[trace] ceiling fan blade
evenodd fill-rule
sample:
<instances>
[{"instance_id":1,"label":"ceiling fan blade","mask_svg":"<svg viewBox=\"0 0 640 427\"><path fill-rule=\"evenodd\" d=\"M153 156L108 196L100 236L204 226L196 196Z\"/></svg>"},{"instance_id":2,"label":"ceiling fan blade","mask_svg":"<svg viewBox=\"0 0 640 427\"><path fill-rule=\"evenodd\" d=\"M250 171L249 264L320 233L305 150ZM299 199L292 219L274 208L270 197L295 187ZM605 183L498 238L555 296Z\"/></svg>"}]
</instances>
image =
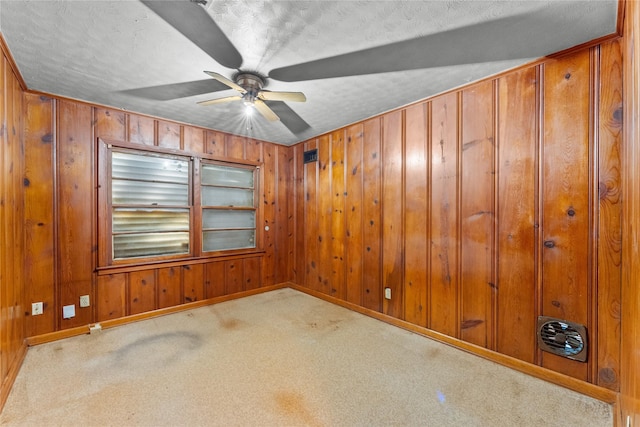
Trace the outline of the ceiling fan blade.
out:
<instances>
[{"instance_id":1,"label":"ceiling fan blade","mask_svg":"<svg viewBox=\"0 0 640 427\"><path fill-rule=\"evenodd\" d=\"M272 91L262 90L258 95L259 98L263 100L276 101L301 102L306 102L306 96L301 92L286 92Z\"/></svg>"},{"instance_id":2,"label":"ceiling fan blade","mask_svg":"<svg viewBox=\"0 0 640 427\"><path fill-rule=\"evenodd\" d=\"M281 121L293 134L298 135L312 127L286 104L280 101L264 101L276 115L277 114Z\"/></svg>"},{"instance_id":3,"label":"ceiling fan blade","mask_svg":"<svg viewBox=\"0 0 640 427\"><path fill-rule=\"evenodd\" d=\"M270 107L260 99L256 99L254 104L256 109L268 120L271 121L276 121L280 120L280 119Z\"/></svg>"},{"instance_id":4,"label":"ceiling fan blade","mask_svg":"<svg viewBox=\"0 0 640 427\"><path fill-rule=\"evenodd\" d=\"M121 93L141 98L160 101L165 101L220 91L228 89L228 86L218 81L209 79L202 80L162 85L138 88L119 91Z\"/></svg>"},{"instance_id":5,"label":"ceiling fan blade","mask_svg":"<svg viewBox=\"0 0 640 427\"><path fill-rule=\"evenodd\" d=\"M163 1L141 0L145 5L210 56L218 63L229 68L240 68L242 64L242 57L235 47L214 21L206 10L196 3L189 1Z\"/></svg>"},{"instance_id":6,"label":"ceiling fan blade","mask_svg":"<svg viewBox=\"0 0 640 427\"><path fill-rule=\"evenodd\" d=\"M220 74L215 72L209 71L204 71L206 74L213 78L229 87L238 91L242 93L246 92L245 89L231 80Z\"/></svg>"},{"instance_id":7,"label":"ceiling fan blade","mask_svg":"<svg viewBox=\"0 0 640 427\"><path fill-rule=\"evenodd\" d=\"M289 82L390 72L507 60L537 58L549 54L544 46L557 45L557 29L562 26L562 16L552 7L545 7L535 13L516 15L407 40L285 67L274 69L268 74L271 79ZM529 23L534 22L535 33L522 31L524 21ZM541 39L545 42L530 43L532 38ZM569 40L567 47L573 46Z\"/></svg>"},{"instance_id":8,"label":"ceiling fan blade","mask_svg":"<svg viewBox=\"0 0 640 427\"><path fill-rule=\"evenodd\" d=\"M228 102L236 100L240 100L243 98L242 97L238 95L233 95L235 96L230 96L226 97L213 99L204 101L197 102L197 104L204 106Z\"/></svg>"}]
</instances>

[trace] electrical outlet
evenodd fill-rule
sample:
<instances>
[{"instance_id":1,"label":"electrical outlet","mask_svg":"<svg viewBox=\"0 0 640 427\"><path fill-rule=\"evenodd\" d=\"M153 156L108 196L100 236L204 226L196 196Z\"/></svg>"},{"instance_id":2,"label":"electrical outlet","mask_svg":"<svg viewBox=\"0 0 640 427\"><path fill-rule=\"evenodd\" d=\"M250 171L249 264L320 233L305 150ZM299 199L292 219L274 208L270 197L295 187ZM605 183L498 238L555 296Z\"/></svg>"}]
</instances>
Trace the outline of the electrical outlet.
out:
<instances>
[{"instance_id":1,"label":"electrical outlet","mask_svg":"<svg viewBox=\"0 0 640 427\"><path fill-rule=\"evenodd\" d=\"M385 299L391 300L391 288L386 288L384 289L384 293Z\"/></svg>"},{"instance_id":2,"label":"electrical outlet","mask_svg":"<svg viewBox=\"0 0 640 427\"><path fill-rule=\"evenodd\" d=\"M79 304L81 308L88 307L90 306L90 299L89 295L82 295L84 296L80 296L80 300Z\"/></svg>"},{"instance_id":3,"label":"electrical outlet","mask_svg":"<svg viewBox=\"0 0 640 427\"><path fill-rule=\"evenodd\" d=\"M43 302L35 302L37 303L32 303L32 316L38 315L42 315L43 313Z\"/></svg>"}]
</instances>

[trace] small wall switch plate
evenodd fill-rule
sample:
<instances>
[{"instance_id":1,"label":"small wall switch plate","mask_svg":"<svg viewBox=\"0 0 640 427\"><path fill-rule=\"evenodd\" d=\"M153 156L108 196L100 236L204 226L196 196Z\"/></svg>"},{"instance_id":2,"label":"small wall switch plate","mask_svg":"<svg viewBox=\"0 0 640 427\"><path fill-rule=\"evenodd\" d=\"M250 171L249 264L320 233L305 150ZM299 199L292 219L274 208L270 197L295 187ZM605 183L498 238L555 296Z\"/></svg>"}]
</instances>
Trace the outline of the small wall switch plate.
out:
<instances>
[{"instance_id":1,"label":"small wall switch plate","mask_svg":"<svg viewBox=\"0 0 640 427\"><path fill-rule=\"evenodd\" d=\"M388 288L388 287L384 289L384 293L385 299L391 299L391 288Z\"/></svg>"},{"instance_id":2,"label":"small wall switch plate","mask_svg":"<svg viewBox=\"0 0 640 427\"><path fill-rule=\"evenodd\" d=\"M63 306L63 319L67 319L75 317L75 305L66 305L68 306Z\"/></svg>"},{"instance_id":3,"label":"small wall switch plate","mask_svg":"<svg viewBox=\"0 0 640 427\"><path fill-rule=\"evenodd\" d=\"M80 300L79 304L81 308L88 307L90 306L90 296L88 295L82 295L84 296L80 296Z\"/></svg>"},{"instance_id":4,"label":"small wall switch plate","mask_svg":"<svg viewBox=\"0 0 640 427\"><path fill-rule=\"evenodd\" d=\"M43 302L35 302L37 303L32 303L32 316L38 315L42 315L43 313Z\"/></svg>"}]
</instances>

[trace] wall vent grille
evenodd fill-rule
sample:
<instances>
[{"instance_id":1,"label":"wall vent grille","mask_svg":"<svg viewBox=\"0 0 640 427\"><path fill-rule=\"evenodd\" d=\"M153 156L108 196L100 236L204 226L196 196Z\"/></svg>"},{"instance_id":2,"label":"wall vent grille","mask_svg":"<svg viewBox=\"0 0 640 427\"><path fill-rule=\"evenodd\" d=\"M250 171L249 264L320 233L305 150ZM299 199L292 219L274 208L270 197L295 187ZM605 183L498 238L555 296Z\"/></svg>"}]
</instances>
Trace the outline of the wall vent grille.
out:
<instances>
[{"instance_id":1,"label":"wall vent grille","mask_svg":"<svg viewBox=\"0 0 640 427\"><path fill-rule=\"evenodd\" d=\"M586 362L588 353L587 346L587 331L585 326L564 320L543 316L538 316L538 330L537 334L538 340L538 344L541 350L574 360L582 362Z\"/></svg>"},{"instance_id":2,"label":"wall vent grille","mask_svg":"<svg viewBox=\"0 0 640 427\"><path fill-rule=\"evenodd\" d=\"M303 155L304 157L304 163L307 164L305 163L317 162L318 160L318 152L317 148L307 151L305 151Z\"/></svg>"}]
</instances>

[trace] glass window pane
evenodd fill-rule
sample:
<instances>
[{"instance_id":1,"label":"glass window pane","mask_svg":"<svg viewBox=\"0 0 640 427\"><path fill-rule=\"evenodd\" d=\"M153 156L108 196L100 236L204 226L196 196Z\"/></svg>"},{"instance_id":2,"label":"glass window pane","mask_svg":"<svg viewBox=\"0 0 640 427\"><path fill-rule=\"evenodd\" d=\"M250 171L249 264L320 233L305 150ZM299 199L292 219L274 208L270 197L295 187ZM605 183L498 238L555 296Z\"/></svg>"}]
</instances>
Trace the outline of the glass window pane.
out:
<instances>
[{"instance_id":1,"label":"glass window pane","mask_svg":"<svg viewBox=\"0 0 640 427\"><path fill-rule=\"evenodd\" d=\"M112 204L128 204L151 205L167 205L188 206L188 199L189 189L188 184L177 184L161 182L148 182L117 180L112 180Z\"/></svg>"},{"instance_id":2,"label":"glass window pane","mask_svg":"<svg viewBox=\"0 0 640 427\"><path fill-rule=\"evenodd\" d=\"M202 187L201 191L202 197L202 206L217 206L240 207L253 207L254 203L254 194L253 190L233 188L215 187Z\"/></svg>"},{"instance_id":3,"label":"glass window pane","mask_svg":"<svg viewBox=\"0 0 640 427\"><path fill-rule=\"evenodd\" d=\"M164 209L160 210L154 209L132 208L114 208L112 216L113 225L112 229L114 233L131 232L189 231L189 219L189 209Z\"/></svg>"},{"instance_id":4,"label":"glass window pane","mask_svg":"<svg viewBox=\"0 0 640 427\"><path fill-rule=\"evenodd\" d=\"M171 233L148 233L113 235L113 255L114 259L148 256L179 254L184 254L189 253L189 232L173 232Z\"/></svg>"},{"instance_id":5,"label":"glass window pane","mask_svg":"<svg viewBox=\"0 0 640 427\"><path fill-rule=\"evenodd\" d=\"M219 186L223 186L247 188L253 188L253 170L251 169L228 167L217 165L209 165L202 165L202 172L201 174L202 184L206 184Z\"/></svg>"},{"instance_id":6,"label":"glass window pane","mask_svg":"<svg viewBox=\"0 0 640 427\"><path fill-rule=\"evenodd\" d=\"M203 229L218 229L241 228L255 228L255 212L253 211L225 210L211 209L204 209L202 219L203 225Z\"/></svg>"},{"instance_id":7,"label":"glass window pane","mask_svg":"<svg viewBox=\"0 0 640 427\"><path fill-rule=\"evenodd\" d=\"M255 248L255 230L225 230L223 231L207 231L203 233L203 251L212 251L247 248Z\"/></svg>"},{"instance_id":8,"label":"glass window pane","mask_svg":"<svg viewBox=\"0 0 640 427\"><path fill-rule=\"evenodd\" d=\"M117 179L130 179L142 181L161 181L188 184L189 180L189 162L185 160L168 157L163 157L113 151L112 154L112 178Z\"/></svg>"}]
</instances>

